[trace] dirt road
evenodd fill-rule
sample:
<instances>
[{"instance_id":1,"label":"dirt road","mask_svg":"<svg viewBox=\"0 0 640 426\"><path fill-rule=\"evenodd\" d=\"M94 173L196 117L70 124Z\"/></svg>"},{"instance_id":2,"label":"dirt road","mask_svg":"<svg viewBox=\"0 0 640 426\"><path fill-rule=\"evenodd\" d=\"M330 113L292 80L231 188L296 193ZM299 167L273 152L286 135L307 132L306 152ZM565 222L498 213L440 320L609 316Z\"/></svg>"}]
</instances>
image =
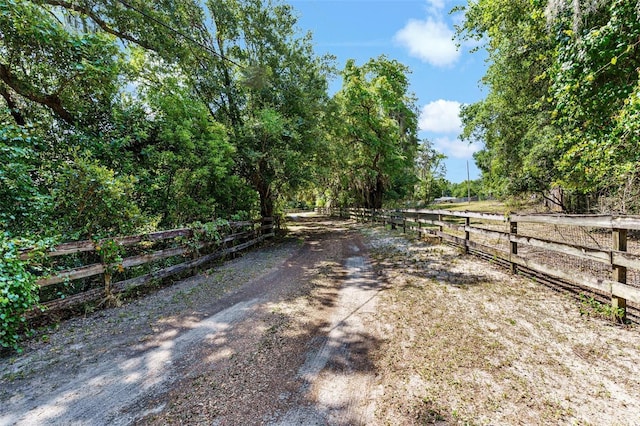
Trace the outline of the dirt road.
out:
<instances>
[{"instance_id":1,"label":"dirt road","mask_svg":"<svg viewBox=\"0 0 640 426\"><path fill-rule=\"evenodd\" d=\"M373 308L379 287L373 278L361 236L335 221L329 227L321 222L300 218L290 224L290 237L285 243L248 254L206 275L194 278L128 305L64 323L28 346L24 355L3 361L0 425L72 424L115 425L174 422L229 424L269 423L274 424L367 424L372 420L366 397L372 374L362 362L371 343L363 323ZM208 406L187 407L195 396Z\"/></svg>"},{"instance_id":2,"label":"dirt road","mask_svg":"<svg viewBox=\"0 0 640 426\"><path fill-rule=\"evenodd\" d=\"M285 241L256 250L212 270L117 308L93 313L40 331L26 346L24 354L0 360L0 425L127 425L131 424L246 425L482 425L640 425L640 330L635 326L620 327L595 316L574 298L504 271L447 246L412 239L395 232L326 218L300 217L289 223L290 235Z\"/></svg>"}]
</instances>

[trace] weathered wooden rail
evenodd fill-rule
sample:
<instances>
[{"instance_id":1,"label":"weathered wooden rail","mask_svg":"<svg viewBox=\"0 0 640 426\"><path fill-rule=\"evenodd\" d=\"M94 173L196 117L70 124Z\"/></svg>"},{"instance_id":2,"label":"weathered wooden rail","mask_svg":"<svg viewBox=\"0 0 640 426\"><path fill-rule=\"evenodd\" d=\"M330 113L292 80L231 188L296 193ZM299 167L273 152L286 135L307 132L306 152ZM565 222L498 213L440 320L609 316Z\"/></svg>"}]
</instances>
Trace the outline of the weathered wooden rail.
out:
<instances>
[{"instance_id":1,"label":"weathered wooden rail","mask_svg":"<svg viewBox=\"0 0 640 426\"><path fill-rule=\"evenodd\" d=\"M520 214L502 215L483 213L442 210L385 210L341 209L332 213L360 221L387 224L393 227L437 237L443 241L461 247L468 253L472 253L508 267L513 271L565 283L576 289L588 291L610 300L613 308L619 308L626 314L628 306L636 312L640 309L640 241L630 235L640 234L640 216Z\"/></svg>"},{"instance_id":2,"label":"weathered wooden rail","mask_svg":"<svg viewBox=\"0 0 640 426\"><path fill-rule=\"evenodd\" d=\"M199 267L255 245L274 235L274 218L264 218L260 220L231 222L221 225L214 238L202 236L207 233L200 229L183 228L101 240L88 240L64 243L54 247L44 255L54 265L59 258L65 264L82 263L78 266L69 267L43 276L36 281L42 293L48 293L42 304L46 311L70 308L89 301L95 301L110 295L132 290L140 286L195 270ZM105 259L99 252L107 244L117 248L118 252L124 254L116 259ZM33 253L27 250L20 256L27 260ZM31 315L37 315L41 309L32 310Z\"/></svg>"}]
</instances>

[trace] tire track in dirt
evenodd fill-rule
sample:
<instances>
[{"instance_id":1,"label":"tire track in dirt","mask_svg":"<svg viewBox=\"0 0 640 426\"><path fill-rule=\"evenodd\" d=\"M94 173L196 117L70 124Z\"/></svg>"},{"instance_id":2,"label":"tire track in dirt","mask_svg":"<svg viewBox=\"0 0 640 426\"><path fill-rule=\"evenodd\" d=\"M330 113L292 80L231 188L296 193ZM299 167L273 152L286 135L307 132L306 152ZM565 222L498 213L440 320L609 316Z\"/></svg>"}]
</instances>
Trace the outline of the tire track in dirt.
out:
<instances>
[{"instance_id":1,"label":"tire track in dirt","mask_svg":"<svg viewBox=\"0 0 640 426\"><path fill-rule=\"evenodd\" d=\"M179 285L161 291L167 294L101 313L98 321L109 320L111 327L100 328L94 339L105 339L101 344L79 343L79 360L68 355L68 347L55 347L64 355L59 362L55 354L42 355L46 348L24 353L18 361L20 371L3 374L2 380L10 384L10 390L0 392L0 425L107 425L188 423L229 424L368 424L373 417L372 405L367 400L373 381L373 368L368 357L372 343L365 329L366 317L373 311L378 287L358 233L346 229L343 222L323 223L318 218L301 221L282 257L274 268L261 270L248 281L220 295L210 295L198 286L209 278L197 279L187 287ZM139 318L137 310L158 310L156 317L145 313L149 326L145 331L114 318ZM278 334L295 325L300 330L299 337L283 340L284 344L266 345L269 337L284 338ZM259 358L282 361L273 367L274 371L257 371L253 363ZM73 335L68 341L80 342L83 331L77 322L75 328L62 325L59 332ZM283 314L274 314L273 307L298 303L298 311L290 318ZM211 389L190 395L198 380L211 379ZM314 284L325 264L332 270L319 289ZM252 268L260 267L239 260L230 270L233 278L233 267ZM215 410L203 412L202 407L214 401L218 404ZM109 347L112 336L117 336L118 345ZM52 332L51 341L66 341ZM22 376L18 380L6 379L14 374ZM245 371L251 375L244 379L238 379ZM184 394L191 401L179 402Z\"/></svg>"},{"instance_id":2,"label":"tire track in dirt","mask_svg":"<svg viewBox=\"0 0 640 426\"><path fill-rule=\"evenodd\" d=\"M24 395L16 395L2 409L10 412L0 415L0 424L5 425L82 424L127 425L134 420L136 416L123 416L120 410L128 406L146 395L160 393L175 381L173 364L180 361L180 357L202 341L214 339L249 313L260 300L252 299L247 301L240 302L200 322L188 331L180 334L168 332L165 340L156 347L131 358L120 357L110 360L106 360L96 367L86 367L81 373L62 384L52 394Z\"/></svg>"},{"instance_id":3,"label":"tire track in dirt","mask_svg":"<svg viewBox=\"0 0 640 426\"><path fill-rule=\"evenodd\" d=\"M376 296L381 289L374 276L372 269L364 255L354 255L362 252L356 244L349 244L349 253L353 255L344 261L344 266L347 276L339 291L338 302L321 336L317 337L317 348L308 352L304 363L297 373L304 383L300 390L312 403L306 406L296 406L289 410L275 425L284 426L319 424L344 425L361 425L372 424L374 420L374 407L369 398L373 390L375 379L374 372L357 355L367 353L370 349L370 342L366 335L365 319L375 312Z\"/></svg>"}]
</instances>

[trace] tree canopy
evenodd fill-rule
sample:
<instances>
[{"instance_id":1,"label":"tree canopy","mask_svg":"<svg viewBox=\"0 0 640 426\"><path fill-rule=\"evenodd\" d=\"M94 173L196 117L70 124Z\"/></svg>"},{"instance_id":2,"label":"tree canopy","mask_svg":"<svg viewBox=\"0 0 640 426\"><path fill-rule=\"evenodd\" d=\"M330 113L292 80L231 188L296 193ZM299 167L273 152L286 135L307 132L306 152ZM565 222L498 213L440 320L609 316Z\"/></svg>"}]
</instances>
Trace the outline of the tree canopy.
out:
<instances>
[{"instance_id":1,"label":"tree canopy","mask_svg":"<svg viewBox=\"0 0 640 426\"><path fill-rule=\"evenodd\" d=\"M411 193L416 182L414 166L418 145L417 130L417 110L414 96L408 92L408 68L396 61L382 56L358 67L353 60L348 61L342 73L343 87L334 97L336 119L332 123L332 134L336 151L333 159L338 163L334 168L341 176L333 181L348 201L369 208L381 208L385 199L399 199Z\"/></svg>"},{"instance_id":2,"label":"tree canopy","mask_svg":"<svg viewBox=\"0 0 640 426\"><path fill-rule=\"evenodd\" d=\"M350 60L342 73L344 87L332 98L328 93L328 79L336 75L332 58L314 54L311 34L299 32L294 8L276 0L228 0L197 2L190 0L144 1L11 0L0 4L0 121L0 155L4 165L0 178L0 222L11 235L75 239L121 234L141 229L166 228L223 216L273 216L278 202L300 191L327 192L336 200L373 207L412 194L416 182L414 164L417 148L417 117L414 97L408 91L408 68L383 56L360 66Z\"/></svg>"},{"instance_id":3,"label":"tree canopy","mask_svg":"<svg viewBox=\"0 0 640 426\"><path fill-rule=\"evenodd\" d=\"M0 224L11 235L55 236L65 239L116 234L209 220L222 216L272 216L286 197L317 197L320 203L337 203L377 208L409 198L427 201L447 191L441 154L418 136L416 97L409 91L409 68L383 55L360 65L351 59L340 73L335 71L332 58L315 55L311 34L300 32L293 7L277 0L164 1L118 0L9 0L0 4L0 161ZM458 29L459 40L473 39L488 51L489 66L482 81L489 89L486 99L463 107L464 139L484 141L484 149L475 155L486 193L509 195L528 193L549 194L552 188L600 199L603 210L638 211L640 78L638 3L626 1L470 0ZM342 78L342 88L330 96L327 81L336 75Z\"/></svg>"},{"instance_id":4,"label":"tree canopy","mask_svg":"<svg viewBox=\"0 0 640 426\"><path fill-rule=\"evenodd\" d=\"M624 212L639 211L637 187L640 148L637 115L640 92L639 80L640 6L638 2L619 0L609 2L593 1L481 0L467 3L464 21L457 30L461 39L486 40L483 46L489 54L488 70L482 81L491 90L486 99L463 108L464 138L484 140L485 148L475 156L484 179L497 192L508 194L531 192L544 194L554 187L599 199L602 210Z\"/></svg>"}]
</instances>

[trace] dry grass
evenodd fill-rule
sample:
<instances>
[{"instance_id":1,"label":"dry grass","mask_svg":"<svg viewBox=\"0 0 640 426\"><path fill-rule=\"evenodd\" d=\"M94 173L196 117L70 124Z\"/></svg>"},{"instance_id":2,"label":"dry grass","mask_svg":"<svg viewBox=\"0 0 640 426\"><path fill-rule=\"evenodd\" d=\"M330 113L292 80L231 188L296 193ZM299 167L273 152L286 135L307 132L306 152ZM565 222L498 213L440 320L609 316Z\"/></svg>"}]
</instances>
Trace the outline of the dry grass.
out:
<instances>
[{"instance_id":1,"label":"dry grass","mask_svg":"<svg viewBox=\"0 0 640 426\"><path fill-rule=\"evenodd\" d=\"M431 209L442 209L456 211L466 211L490 213L504 214L510 210L510 207L504 203L496 200L488 200L484 201L477 201L458 203L450 203L434 204L428 207Z\"/></svg>"},{"instance_id":2,"label":"dry grass","mask_svg":"<svg viewBox=\"0 0 640 426\"><path fill-rule=\"evenodd\" d=\"M509 275L491 265L462 254L450 247L419 243L411 245L401 236L378 228L365 230L380 274L391 285L379 305L380 332L385 342L376 356L376 365L385 391L378 405L377 417L385 424L482 424L521 425L589 424L634 425L640 418L640 349L638 328L620 328L607 322L580 316L580 305L568 297L533 282Z\"/></svg>"}]
</instances>

